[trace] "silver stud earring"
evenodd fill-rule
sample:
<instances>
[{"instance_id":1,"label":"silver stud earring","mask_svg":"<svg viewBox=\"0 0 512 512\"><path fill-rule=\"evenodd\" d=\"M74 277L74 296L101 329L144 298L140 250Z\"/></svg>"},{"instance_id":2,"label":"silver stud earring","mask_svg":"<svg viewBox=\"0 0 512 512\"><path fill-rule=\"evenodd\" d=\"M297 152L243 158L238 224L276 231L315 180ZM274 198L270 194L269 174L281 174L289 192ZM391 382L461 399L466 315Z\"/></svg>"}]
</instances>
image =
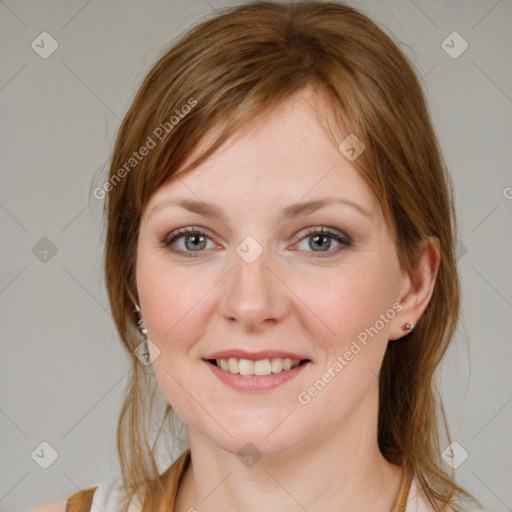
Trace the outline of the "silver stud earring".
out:
<instances>
[{"instance_id":1,"label":"silver stud earring","mask_svg":"<svg viewBox=\"0 0 512 512\"><path fill-rule=\"evenodd\" d=\"M414 329L415 325L410 323L406 323L402 325L402 328L407 331L412 331Z\"/></svg>"}]
</instances>

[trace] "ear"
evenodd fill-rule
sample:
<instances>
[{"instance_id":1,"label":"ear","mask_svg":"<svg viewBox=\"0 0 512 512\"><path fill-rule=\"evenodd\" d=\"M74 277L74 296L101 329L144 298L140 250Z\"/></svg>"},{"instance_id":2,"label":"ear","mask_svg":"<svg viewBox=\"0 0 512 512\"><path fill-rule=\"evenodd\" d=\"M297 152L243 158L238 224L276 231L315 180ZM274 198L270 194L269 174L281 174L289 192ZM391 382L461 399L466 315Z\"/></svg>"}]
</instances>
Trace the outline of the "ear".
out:
<instances>
[{"instance_id":1,"label":"ear","mask_svg":"<svg viewBox=\"0 0 512 512\"><path fill-rule=\"evenodd\" d=\"M396 340L401 338L410 332L402 327L405 323L417 324L429 303L432 296L439 267L440 259L440 247L438 237L428 237L421 245L413 267L407 274L403 274L400 292L398 300L402 308L395 317L389 331L389 340Z\"/></svg>"}]
</instances>

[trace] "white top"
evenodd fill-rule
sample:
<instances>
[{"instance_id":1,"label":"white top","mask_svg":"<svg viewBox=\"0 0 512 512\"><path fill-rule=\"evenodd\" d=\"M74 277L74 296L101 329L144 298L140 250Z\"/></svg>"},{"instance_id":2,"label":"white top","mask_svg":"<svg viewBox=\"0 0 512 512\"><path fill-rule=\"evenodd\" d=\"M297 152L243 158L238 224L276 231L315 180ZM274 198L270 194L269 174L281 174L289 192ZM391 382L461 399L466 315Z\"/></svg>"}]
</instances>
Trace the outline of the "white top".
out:
<instances>
[{"instance_id":1,"label":"white top","mask_svg":"<svg viewBox=\"0 0 512 512\"><path fill-rule=\"evenodd\" d=\"M121 502L123 495L122 482L120 477L116 477L115 479L104 481L98 485L93 495L93 499L90 512L120 512ZM142 505L135 495L130 504L127 512L140 512Z\"/></svg>"},{"instance_id":2,"label":"white top","mask_svg":"<svg viewBox=\"0 0 512 512\"><path fill-rule=\"evenodd\" d=\"M434 512L434 510L426 498L422 488L416 476L414 476L411 482L410 490L409 490L406 507L404 512ZM475 505L464 507L464 512L490 512L489 510ZM449 510L452 511L451 507Z\"/></svg>"},{"instance_id":3,"label":"white top","mask_svg":"<svg viewBox=\"0 0 512 512\"><path fill-rule=\"evenodd\" d=\"M99 484L96 489L93 496L93 501L90 512L120 512L120 508L122 493L121 478L116 478ZM408 496L406 507L404 512L435 512L430 505L425 496L417 478L414 476L412 480ZM140 512L142 505L135 495L128 508L128 512ZM490 510L475 506L464 508L464 512L490 512Z\"/></svg>"}]
</instances>

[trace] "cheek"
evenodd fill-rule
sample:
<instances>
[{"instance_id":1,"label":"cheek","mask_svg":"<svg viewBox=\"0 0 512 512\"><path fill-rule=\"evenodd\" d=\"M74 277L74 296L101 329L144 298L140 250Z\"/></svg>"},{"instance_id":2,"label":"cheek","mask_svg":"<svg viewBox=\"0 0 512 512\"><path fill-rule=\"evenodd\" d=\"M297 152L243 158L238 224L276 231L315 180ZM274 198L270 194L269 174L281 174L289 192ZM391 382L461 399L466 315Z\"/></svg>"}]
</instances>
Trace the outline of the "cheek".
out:
<instances>
[{"instance_id":1,"label":"cheek","mask_svg":"<svg viewBox=\"0 0 512 512\"><path fill-rule=\"evenodd\" d=\"M308 298L308 305L322 321L314 318L306 329L312 332L313 321L322 326L324 335L315 338L324 355L309 382L309 387L305 387L298 396L298 402L312 415L321 415L326 410L330 410L333 422L338 424L359 408L365 401L368 394L378 386L378 375L387 346L389 326L396 313L393 305L396 299L395 291L397 284L397 268L393 259L376 262L367 261L362 264L351 265L335 274L321 286L303 285L301 293Z\"/></svg>"},{"instance_id":2,"label":"cheek","mask_svg":"<svg viewBox=\"0 0 512 512\"><path fill-rule=\"evenodd\" d=\"M190 412L190 395L184 391L180 383L186 384L187 389L191 388L190 383L194 382L195 369L199 361L191 361L200 357L197 341L205 329L206 318L203 298L212 285L208 285L208 278L204 271L194 273L192 269L178 270L169 266L160 255L152 253L150 249L143 248L139 253L137 263L137 289L149 339L158 347L157 355L153 362L152 368L161 390L167 399L180 416L187 417ZM202 400L200 389L193 393L198 400Z\"/></svg>"},{"instance_id":3,"label":"cheek","mask_svg":"<svg viewBox=\"0 0 512 512\"><path fill-rule=\"evenodd\" d=\"M160 255L152 254L150 250L140 250L137 265L137 289L149 337L156 343L161 351L181 351L191 348L198 336L198 331L201 327L201 322L205 322L204 300L209 290L214 285L214 280L207 277L212 274L206 270L195 270L191 267L179 269L169 267Z\"/></svg>"},{"instance_id":4,"label":"cheek","mask_svg":"<svg viewBox=\"0 0 512 512\"><path fill-rule=\"evenodd\" d=\"M394 316L393 304L396 298L397 275L392 260L388 262L384 260L372 262L368 261L351 264L330 273L328 279L310 279L297 282L295 288L297 295L304 298L304 307L301 314L302 318L311 319L310 332L315 332L312 328L312 323L316 323L316 332L320 326L323 335L318 340L330 355L345 349L353 340L358 338L363 339L370 329L374 337L387 340L389 322ZM371 328L376 326L378 334Z\"/></svg>"}]
</instances>

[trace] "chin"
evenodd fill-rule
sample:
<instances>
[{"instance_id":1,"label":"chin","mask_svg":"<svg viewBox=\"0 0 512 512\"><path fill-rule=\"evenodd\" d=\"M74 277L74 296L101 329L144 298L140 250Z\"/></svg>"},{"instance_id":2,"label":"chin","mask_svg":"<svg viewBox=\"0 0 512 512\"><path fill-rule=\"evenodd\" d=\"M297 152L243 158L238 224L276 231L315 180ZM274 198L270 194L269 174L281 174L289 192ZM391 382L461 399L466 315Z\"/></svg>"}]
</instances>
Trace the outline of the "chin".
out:
<instances>
[{"instance_id":1,"label":"chin","mask_svg":"<svg viewBox=\"0 0 512 512\"><path fill-rule=\"evenodd\" d=\"M243 458L248 455L258 458L264 456L276 456L283 455L292 451L297 448L297 443L290 435L280 436L266 436L260 432L246 431L235 435L230 439L215 440L220 447L229 452Z\"/></svg>"},{"instance_id":2,"label":"chin","mask_svg":"<svg viewBox=\"0 0 512 512\"><path fill-rule=\"evenodd\" d=\"M256 456L270 456L284 454L292 450L302 443L306 430L306 425L301 426L295 413L285 409L271 409L267 411L260 408L237 411L232 415L224 414L222 426L212 431L210 421L207 430L202 431L216 444L228 452L241 456L247 453L252 454L253 451Z\"/></svg>"}]
</instances>

